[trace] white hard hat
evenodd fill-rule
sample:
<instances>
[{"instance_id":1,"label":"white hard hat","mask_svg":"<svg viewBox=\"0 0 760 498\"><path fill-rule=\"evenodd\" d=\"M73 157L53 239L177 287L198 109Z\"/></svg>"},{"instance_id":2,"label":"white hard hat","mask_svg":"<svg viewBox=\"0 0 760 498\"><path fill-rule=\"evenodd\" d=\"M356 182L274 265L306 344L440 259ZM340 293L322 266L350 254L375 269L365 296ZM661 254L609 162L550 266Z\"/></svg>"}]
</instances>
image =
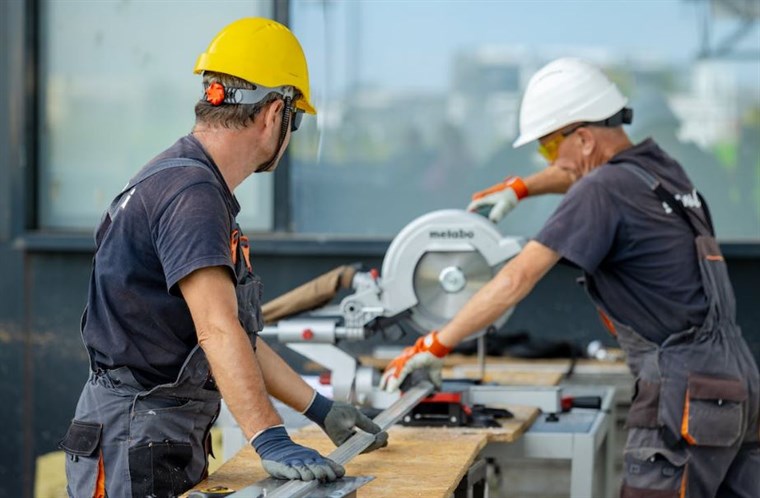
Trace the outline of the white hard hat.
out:
<instances>
[{"instance_id":1,"label":"white hard hat","mask_svg":"<svg viewBox=\"0 0 760 498\"><path fill-rule=\"evenodd\" d=\"M512 147L518 147L547 135L564 127L569 124L579 122L598 122L614 116L625 107L628 101L600 69L582 60L575 58L561 58L551 62L542 68L530 79L522 100L519 118L520 134Z\"/></svg>"}]
</instances>

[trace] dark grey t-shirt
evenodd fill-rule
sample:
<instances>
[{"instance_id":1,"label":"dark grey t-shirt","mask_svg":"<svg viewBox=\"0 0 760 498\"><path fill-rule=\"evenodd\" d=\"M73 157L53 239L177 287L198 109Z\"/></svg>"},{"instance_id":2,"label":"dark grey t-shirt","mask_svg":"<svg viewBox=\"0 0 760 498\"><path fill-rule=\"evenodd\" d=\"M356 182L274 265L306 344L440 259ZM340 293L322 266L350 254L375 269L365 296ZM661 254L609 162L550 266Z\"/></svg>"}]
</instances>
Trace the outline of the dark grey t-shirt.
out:
<instances>
[{"instance_id":1,"label":"dark grey t-shirt","mask_svg":"<svg viewBox=\"0 0 760 498\"><path fill-rule=\"evenodd\" d=\"M201 162L203 167L177 167L160 171L137 185L128 200L123 195L119 205L124 205L107 230L97 252L91 277L83 335L86 344L93 353L97 364L104 368L129 367L138 380L146 386L173 381L188 354L198 342L189 310L176 285L183 278L199 268L226 265L234 276L230 247L230 236L239 205L227 187L219 170L194 137L185 136L148 164L144 170L162 159L175 158L189 158Z\"/></svg>"},{"instance_id":2,"label":"dark grey t-shirt","mask_svg":"<svg viewBox=\"0 0 760 498\"><path fill-rule=\"evenodd\" d=\"M647 140L615 156L612 161L591 172L573 185L535 239L583 269L591 278L600 295L605 311L618 321L632 327L645 337L661 344L669 335L700 324L706 315L708 305L703 291L692 231L683 219L663 204L641 179L614 162L642 162L648 171L661 179L663 183L685 206L703 216L701 206L693 187L682 167L651 140Z\"/></svg>"}]
</instances>

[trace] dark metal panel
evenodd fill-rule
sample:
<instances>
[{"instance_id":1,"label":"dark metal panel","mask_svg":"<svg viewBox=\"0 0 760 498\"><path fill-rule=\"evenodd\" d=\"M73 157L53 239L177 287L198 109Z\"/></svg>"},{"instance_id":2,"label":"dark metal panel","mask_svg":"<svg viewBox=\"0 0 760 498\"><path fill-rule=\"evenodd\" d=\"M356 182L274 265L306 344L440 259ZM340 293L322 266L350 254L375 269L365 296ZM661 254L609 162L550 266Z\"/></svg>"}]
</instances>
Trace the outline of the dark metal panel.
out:
<instances>
[{"instance_id":1,"label":"dark metal panel","mask_svg":"<svg viewBox=\"0 0 760 498\"><path fill-rule=\"evenodd\" d=\"M21 142L23 146L22 177L21 182L23 186L23 213L19 217L23 221L25 230L38 228L38 193L39 165L38 161L39 153L39 111L40 107L39 80L39 58L41 39L39 28L41 24L41 2L34 0L26 0L25 4L24 21L25 28L23 49L24 53L22 74L24 75L23 86L24 90L23 99L25 106L23 111L24 123L24 134Z\"/></svg>"},{"instance_id":2,"label":"dark metal panel","mask_svg":"<svg viewBox=\"0 0 760 498\"><path fill-rule=\"evenodd\" d=\"M29 231L18 237L12 242L16 249L26 252L39 253L76 253L81 252L93 254L95 249L94 235L90 234L71 232L35 231Z\"/></svg>"},{"instance_id":3,"label":"dark metal panel","mask_svg":"<svg viewBox=\"0 0 760 498\"><path fill-rule=\"evenodd\" d=\"M28 103L29 92L25 77L27 57L25 42L27 36L25 2L2 2L0 9L0 23L2 34L2 55L0 61L3 78L0 78L0 146L0 192L0 241L6 240L14 235L22 232L25 227L25 208L27 184L24 173L26 154L25 146L29 108Z\"/></svg>"},{"instance_id":4,"label":"dark metal panel","mask_svg":"<svg viewBox=\"0 0 760 498\"><path fill-rule=\"evenodd\" d=\"M6 76L0 79L0 243L7 241L10 236L10 220L11 216L10 201L11 190L9 165L11 161L11 149L10 110L11 100L9 96L10 73L11 42L12 36L10 30L10 7L8 2L1 2L0 7L0 72Z\"/></svg>"},{"instance_id":5,"label":"dark metal panel","mask_svg":"<svg viewBox=\"0 0 760 498\"><path fill-rule=\"evenodd\" d=\"M252 249L257 256L273 256L282 255L307 257L369 255L382 257L391 241L383 238L339 238L314 235L263 233L248 233L253 244ZM94 250L94 242L92 234L88 233L39 231L28 232L14 241L14 247L27 252L44 253L82 252L92 254Z\"/></svg>"},{"instance_id":6,"label":"dark metal panel","mask_svg":"<svg viewBox=\"0 0 760 498\"><path fill-rule=\"evenodd\" d=\"M0 243L0 397L3 407L0 412L0 448L5 449L0 454L0 497L22 497L24 469L24 463L28 461L29 453L25 461L22 456L25 441L24 422L28 416L25 410L24 396L26 389L24 374L25 366L25 352L27 348L23 326L23 272L23 261L20 253L9 248L8 244ZM4 164L0 163L0 169L6 168Z\"/></svg>"},{"instance_id":7,"label":"dark metal panel","mask_svg":"<svg viewBox=\"0 0 760 498\"><path fill-rule=\"evenodd\" d=\"M276 232L292 232L291 168L290 154L287 150L274 173L273 217L274 223L273 230ZM289 0L273 0L273 16L275 20L289 27L289 12L290 4Z\"/></svg>"},{"instance_id":8,"label":"dark metal panel","mask_svg":"<svg viewBox=\"0 0 760 498\"><path fill-rule=\"evenodd\" d=\"M255 244L256 254L269 256L280 255L300 255L305 257L327 255L367 255L383 257L392 239L380 237L326 236L315 234L279 233L257 233L253 232L248 234ZM94 249L94 240L91 232L28 231L14 241L15 248L31 252L83 252L92 253ZM760 260L760 243L752 242L725 241L719 244L726 258L735 259Z\"/></svg>"},{"instance_id":9,"label":"dark metal panel","mask_svg":"<svg viewBox=\"0 0 760 498\"><path fill-rule=\"evenodd\" d=\"M290 0L273 0L273 19L289 27L290 19Z\"/></svg>"},{"instance_id":10,"label":"dark metal panel","mask_svg":"<svg viewBox=\"0 0 760 498\"><path fill-rule=\"evenodd\" d=\"M33 428L27 422L31 415L29 408L32 398L25 374L29 368L28 356L29 346L24 326L24 262L22 253L13 249L10 241L26 229L27 176L25 170L27 157L26 144L30 109L28 104L31 91L27 83L28 66L27 39L29 35L28 19L29 1L0 2L0 73L4 75L0 80L0 298L0 394L4 407L0 412L0 447L5 450L0 455L0 497L32 496L33 470L33 448L27 448L27 443L34 438Z\"/></svg>"},{"instance_id":11,"label":"dark metal panel","mask_svg":"<svg viewBox=\"0 0 760 498\"><path fill-rule=\"evenodd\" d=\"M29 269L26 283L30 315L28 320L29 354L31 390L34 394L29 407L30 423L34 436L31 449L34 458L58 450L57 446L74 414L74 410L81 388L88 377L88 365L86 352L82 343L79 329L80 319L87 297L91 259L88 255L46 254L29 256Z\"/></svg>"}]
</instances>

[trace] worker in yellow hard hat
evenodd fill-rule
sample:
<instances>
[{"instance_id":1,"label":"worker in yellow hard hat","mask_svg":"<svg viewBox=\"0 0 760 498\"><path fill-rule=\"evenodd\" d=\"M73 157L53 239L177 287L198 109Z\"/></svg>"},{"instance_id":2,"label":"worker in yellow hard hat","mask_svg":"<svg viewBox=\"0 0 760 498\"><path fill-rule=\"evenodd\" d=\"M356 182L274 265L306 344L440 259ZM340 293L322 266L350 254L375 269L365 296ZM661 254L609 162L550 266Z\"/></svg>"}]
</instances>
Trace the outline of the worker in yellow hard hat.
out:
<instances>
[{"instance_id":1,"label":"worker in yellow hard hat","mask_svg":"<svg viewBox=\"0 0 760 498\"><path fill-rule=\"evenodd\" d=\"M262 285L254 271L249 242L235 221L240 207L232 192L251 174L275 169L303 113L316 114L311 102L307 63L297 38L284 26L266 18L244 18L226 26L196 62L195 71L203 76L203 94L195 106L196 121L192 132L147 163L114 199L96 231L96 249L87 303L82 320L82 336L90 359L90 374L61 447L67 454L68 493L73 497L176 497L206 477L211 446L209 431L218 414L222 396L271 476L286 479L334 481L345 473L342 466L291 440L269 398L270 394L318 423L336 444L342 444L358 428L376 435L370 450L387 445L387 434L353 406L323 397L302 380L256 333L264 327L261 313Z\"/></svg>"},{"instance_id":2,"label":"worker in yellow hard hat","mask_svg":"<svg viewBox=\"0 0 760 498\"><path fill-rule=\"evenodd\" d=\"M498 222L523 199L547 193L564 193L563 200L535 237L439 331L432 331L392 361L381 380L386 390L396 390L413 369L426 368L433 380L439 380L443 357L462 340L491 323L521 301L562 257L583 270L586 289L610 332L616 337L636 378L635 394L626 423L629 431L624 456L622 497L760 497L760 373L736 321L736 304L727 268L714 232L708 206L681 165L651 139L633 145L622 126L632 122L633 112L617 86L597 67L581 59L564 57L548 63L530 79L521 104L516 148L537 140L539 153L548 161L548 168L526 178L511 177L475 195L469 207Z\"/></svg>"}]
</instances>

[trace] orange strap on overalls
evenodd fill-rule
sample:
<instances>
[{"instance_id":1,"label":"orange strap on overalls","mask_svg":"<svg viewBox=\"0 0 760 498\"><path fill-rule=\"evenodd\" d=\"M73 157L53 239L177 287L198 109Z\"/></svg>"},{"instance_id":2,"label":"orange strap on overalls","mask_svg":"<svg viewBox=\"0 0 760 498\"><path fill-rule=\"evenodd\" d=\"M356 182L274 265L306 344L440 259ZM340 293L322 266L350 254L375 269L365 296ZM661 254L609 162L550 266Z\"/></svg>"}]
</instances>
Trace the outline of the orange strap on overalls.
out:
<instances>
[{"instance_id":1,"label":"orange strap on overalls","mask_svg":"<svg viewBox=\"0 0 760 498\"><path fill-rule=\"evenodd\" d=\"M598 313L603 324L614 337L617 337L617 332L614 324L607 314L600 308L597 308Z\"/></svg>"},{"instance_id":2,"label":"orange strap on overalls","mask_svg":"<svg viewBox=\"0 0 760 498\"><path fill-rule=\"evenodd\" d=\"M243 257L245 261L246 266L249 272L252 271L252 266L250 260L250 249L248 237L244 235L240 237L240 243L243 254Z\"/></svg>"},{"instance_id":3,"label":"orange strap on overalls","mask_svg":"<svg viewBox=\"0 0 760 498\"><path fill-rule=\"evenodd\" d=\"M101 451L98 463L98 473L96 481L96 486L93 494L93 498L106 498L105 481L105 472L104 468L103 455Z\"/></svg>"},{"instance_id":4,"label":"orange strap on overalls","mask_svg":"<svg viewBox=\"0 0 760 498\"><path fill-rule=\"evenodd\" d=\"M230 247L233 264L237 264L237 252L238 246L240 244L247 270L252 271L252 266L250 260L250 249L248 236L243 235L241 236L239 231L237 228L231 233Z\"/></svg>"}]
</instances>

